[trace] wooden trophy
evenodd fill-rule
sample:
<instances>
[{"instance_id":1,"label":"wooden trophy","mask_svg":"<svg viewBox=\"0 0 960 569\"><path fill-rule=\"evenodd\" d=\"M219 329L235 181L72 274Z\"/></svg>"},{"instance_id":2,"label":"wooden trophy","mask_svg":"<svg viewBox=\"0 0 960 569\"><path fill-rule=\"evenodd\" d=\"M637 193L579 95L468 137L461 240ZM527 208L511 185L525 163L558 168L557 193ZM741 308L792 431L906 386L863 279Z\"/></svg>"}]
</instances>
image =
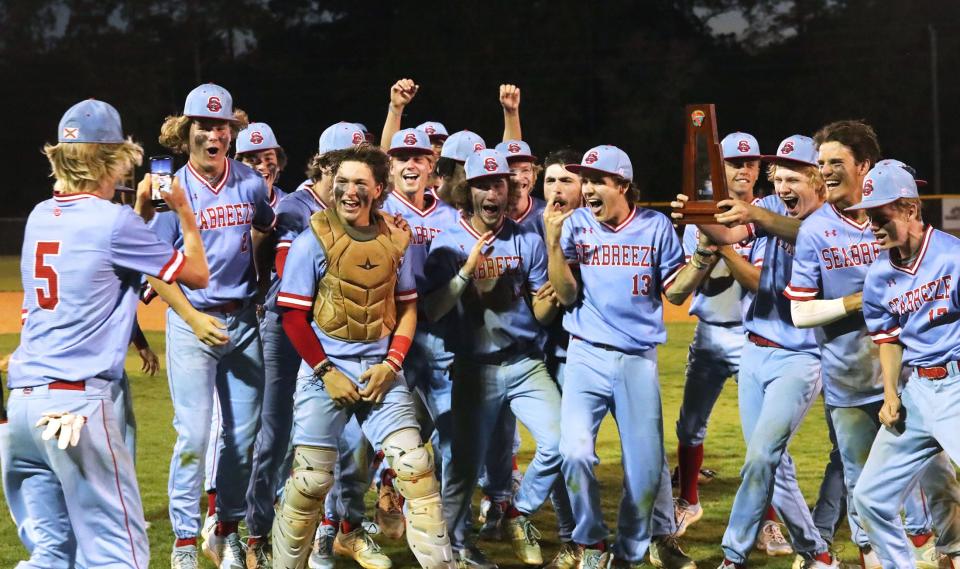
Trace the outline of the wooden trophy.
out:
<instances>
[{"instance_id":1,"label":"wooden trophy","mask_svg":"<svg viewBox=\"0 0 960 569\"><path fill-rule=\"evenodd\" d=\"M686 133L683 161L682 191L689 199L681 211L685 216L677 223L684 224L716 224L714 215L720 212L717 203L728 198L725 171L716 123L715 108L713 104L690 104L685 107ZM707 189L712 186L712 199L700 199L710 193Z\"/></svg>"}]
</instances>

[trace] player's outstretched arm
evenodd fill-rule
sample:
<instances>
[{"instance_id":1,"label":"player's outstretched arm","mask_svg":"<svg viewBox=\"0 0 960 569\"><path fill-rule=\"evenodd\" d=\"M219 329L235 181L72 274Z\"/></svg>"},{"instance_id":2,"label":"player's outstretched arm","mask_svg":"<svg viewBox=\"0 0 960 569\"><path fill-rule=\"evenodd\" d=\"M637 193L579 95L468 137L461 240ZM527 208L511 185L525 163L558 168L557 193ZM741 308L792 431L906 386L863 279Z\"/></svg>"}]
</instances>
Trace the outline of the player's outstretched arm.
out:
<instances>
[{"instance_id":1,"label":"player's outstretched arm","mask_svg":"<svg viewBox=\"0 0 960 569\"><path fill-rule=\"evenodd\" d=\"M531 303L534 316L541 325L547 326L553 322L559 312L560 305L554 289L552 285L548 280L541 288L532 295Z\"/></svg>"},{"instance_id":2,"label":"player's outstretched arm","mask_svg":"<svg viewBox=\"0 0 960 569\"><path fill-rule=\"evenodd\" d=\"M557 299L562 306L569 306L575 303L578 295L578 282L563 251L561 240L562 227L565 220L572 215L575 210L571 210L565 213L561 213L551 208L547 208L543 212L548 265L548 279L552 286Z\"/></svg>"},{"instance_id":3,"label":"player's outstretched arm","mask_svg":"<svg viewBox=\"0 0 960 569\"><path fill-rule=\"evenodd\" d=\"M769 210L758 206L737 200L725 200L718 203L722 208L725 202L738 201L737 213L732 213L734 208L717 215L718 222L726 224L728 219L734 219L733 223L752 223L770 234L774 235L791 244L795 244L801 223L801 219L780 215ZM746 209L741 215L740 208Z\"/></svg>"},{"instance_id":4,"label":"player's outstretched arm","mask_svg":"<svg viewBox=\"0 0 960 569\"><path fill-rule=\"evenodd\" d=\"M879 413L880 420L885 426L893 428L900 419L901 415L900 408L901 404L898 389L902 367L903 345L898 342L879 343L879 357L883 379L884 395L884 402Z\"/></svg>"},{"instance_id":5,"label":"player's outstretched arm","mask_svg":"<svg viewBox=\"0 0 960 569\"><path fill-rule=\"evenodd\" d=\"M701 232L701 238L697 248L690 260L677 274L664 293L668 301L675 305L681 305L701 284L708 276L718 261L717 247L706 242L705 235Z\"/></svg>"},{"instance_id":6,"label":"player's outstretched arm","mask_svg":"<svg viewBox=\"0 0 960 569\"><path fill-rule=\"evenodd\" d=\"M809 328L826 325L841 319L850 314L860 312L862 308L862 292L861 292L834 299L816 299L800 301L791 299L791 315L794 325L798 328Z\"/></svg>"},{"instance_id":7,"label":"player's outstretched arm","mask_svg":"<svg viewBox=\"0 0 960 569\"><path fill-rule=\"evenodd\" d=\"M712 225L698 225L697 227L701 234L705 234L712 242L718 245L727 245L736 243L750 239L750 235L749 231L745 225L739 225L731 227L710 224ZM689 198L683 194L678 194L675 199L671 204L672 211L670 215L675 224L684 218L684 207Z\"/></svg>"},{"instance_id":8,"label":"player's outstretched arm","mask_svg":"<svg viewBox=\"0 0 960 569\"><path fill-rule=\"evenodd\" d=\"M183 236L183 251L185 258L184 266L177 278L178 282L192 289L201 289L207 287L209 280L209 270L202 241L196 223L195 215L183 189L175 176L172 181L170 192L163 194L163 198L172 211L177 215L181 232ZM150 184L150 177L148 173L140 184Z\"/></svg>"},{"instance_id":9,"label":"player's outstretched arm","mask_svg":"<svg viewBox=\"0 0 960 569\"><path fill-rule=\"evenodd\" d=\"M418 91L419 87L412 79L404 78L397 81L390 89L390 99L387 114L381 135L380 148L385 149L390 148L391 140L394 134L400 130L402 117L405 108L413 99Z\"/></svg>"},{"instance_id":10,"label":"player's outstretched arm","mask_svg":"<svg viewBox=\"0 0 960 569\"><path fill-rule=\"evenodd\" d=\"M520 88L511 84L502 84L499 88L499 99L503 109L504 119L504 124L503 141L514 140L522 140L521 126L519 113L520 97Z\"/></svg>"},{"instance_id":11,"label":"player's outstretched arm","mask_svg":"<svg viewBox=\"0 0 960 569\"><path fill-rule=\"evenodd\" d=\"M426 296L423 310L429 321L436 322L448 313L457 303L470 282L478 265L482 261L485 252L491 248L486 245L486 240L492 236L492 232L488 231L479 238L472 248L465 262L448 282L446 286L442 286ZM431 255L443 254L442 250L435 253L431 251Z\"/></svg>"},{"instance_id":12,"label":"player's outstretched arm","mask_svg":"<svg viewBox=\"0 0 960 569\"><path fill-rule=\"evenodd\" d=\"M733 247L728 245L718 248L718 254L726 264L734 279L745 289L754 293L758 292L761 271L760 267L754 265L738 253Z\"/></svg>"}]
</instances>

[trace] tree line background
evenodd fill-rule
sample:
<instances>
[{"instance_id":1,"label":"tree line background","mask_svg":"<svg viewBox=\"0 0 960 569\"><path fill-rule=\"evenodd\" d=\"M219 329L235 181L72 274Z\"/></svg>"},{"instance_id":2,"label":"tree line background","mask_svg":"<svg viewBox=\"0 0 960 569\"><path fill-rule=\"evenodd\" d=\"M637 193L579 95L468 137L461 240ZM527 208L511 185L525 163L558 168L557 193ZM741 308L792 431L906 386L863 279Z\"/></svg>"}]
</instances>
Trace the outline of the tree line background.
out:
<instances>
[{"instance_id":1,"label":"tree line background","mask_svg":"<svg viewBox=\"0 0 960 569\"><path fill-rule=\"evenodd\" d=\"M913 164L922 176L933 180L931 25L937 37L942 163L942 184L925 190L951 192L960 171L960 64L960 3L953 0L613 0L586 2L569 0L489 1L399 0L391 2L260 0L208 0L202 3L153 0L3 0L0 4L0 106L4 111L0 138L8 172L0 216L23 216L51 190L47 164L40 151L44 142L55 141L58 120L67 107L88 96L105 100L119 108L126 130L152 154L165 153L156 140L164 116L181 112L185 95L198 83L211 81L224 85L253 120L269 122L291 159L279 185L291 190L302 180L303 168L325 126L340 120L360 121L379 134L386 111L390 84L402 77L413 77L422 88L404 117L404 127L439 119L451 132L466 128L480 133L491 145L500 139L503 121L496 93L500 83L515 83L522 88L521 116L524 135L539 156L565 145L582 150L603 142L623 147L631 157L645 199L664 199L679 191L684 103L716 102L720 134L740 129L757 135L764 153L772 153L781 139L796 132L811 135L823 123L844 118L865 118L877 128L885 155Z\"/></svg>"}]
</instances>

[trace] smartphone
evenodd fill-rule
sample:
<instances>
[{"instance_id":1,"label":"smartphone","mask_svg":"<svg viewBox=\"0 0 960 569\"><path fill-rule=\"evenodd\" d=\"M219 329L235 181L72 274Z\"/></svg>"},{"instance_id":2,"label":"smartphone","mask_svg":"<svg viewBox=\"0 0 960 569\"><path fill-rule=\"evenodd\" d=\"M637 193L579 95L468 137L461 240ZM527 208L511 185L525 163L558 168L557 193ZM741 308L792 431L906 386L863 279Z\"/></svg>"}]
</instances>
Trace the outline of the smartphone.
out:
<instances>
[{"instance_id":1,"label":"smartphone","mask_svg":"<svg viewBox=\"0 0 960 569\"><path fill-rule=\"evenodd\" d=\"M163 194L171 191L172 184L173 160L172 156L155 156L150 158L150 166L152 193L151 194L151 203L157 211L167 211L169 208L163 198Z\"/></svg>"}]
</instances>

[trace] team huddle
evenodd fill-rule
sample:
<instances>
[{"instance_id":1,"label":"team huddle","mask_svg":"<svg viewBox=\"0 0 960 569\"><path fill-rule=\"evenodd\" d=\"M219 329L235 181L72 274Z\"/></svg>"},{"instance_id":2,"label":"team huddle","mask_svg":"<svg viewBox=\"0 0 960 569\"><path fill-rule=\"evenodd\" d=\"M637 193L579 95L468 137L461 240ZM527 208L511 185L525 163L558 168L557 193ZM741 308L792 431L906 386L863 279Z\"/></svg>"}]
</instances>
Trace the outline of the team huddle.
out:
<instances>
[{"instance_id":1,"label":"team huddle","mask_svg":"<svg viewBox=\"0 0 960 569\"><path fill-rule=\"evenodd\" d=\"M338 122L323 131L303 184L288 194L274 184L288 159L270 125L249 121L223 87L204 83L188 94L182 114L165 118L159 143L188 158L155 208L151 175L145 175L126 204L114 202L119 182L142 161L143 149L124 135L116 108L92 99L75 104L61 118L57 143L44 147L55 180L53 196L37 205L27 221L21 263L24 296L22 341L9 361L8 421L0 426L3 490L28 558L18 568L147 568L151 555L135 468L135 424L124 360L132 341L152 372L158 367L136 322L136 304L160 296L166 303L166 364L176 432L168 482L172 569L194 569L203 554L221 569L332 569L336 555L368 569L393 567L372 536L403 537L424 569L496 569L478 545L480 539L507 539L522 564L555 569L626 567L696 568L679 541L705 514L699 496L708 419L728 377L735 376L746 455L722 544L723 567L746 567L750 554L796 555L795 568L838 568L833 537L845 514L863 569L960 567L960 493L952 461L960 461L960 368L959 241L924 222L913 168L882 156L875 132L862 121L837 121L809 136L791 135L765 155L752 135L735 131L720 142L729 194L712 225L682 225L686 196L678 195L669 216L641 207L630 156L616 146L557 150L540 161L521 136L518 87L500 86L505 133L494 149L470 130L450 134L439 121L403 129L402 115L420 87L405 78L394 84L379 146L361 123ZM656 346L666 341L662 299L679 306L691 298L690 311L698 320L687 363L683 401L676 424L678 465L671 474L665 447ZM815 509L807 508L787 445L822 391L832 449ZM596 469L599 425L611 412L621 441L623 491L615 533L604 524ZM560 548L543 552L532 518L550 499ZM518 420L537 444L532 461L520 469ZM363 499L372 482L379 494L372 522ZM771 196L754 193L761 172L774 184ZM479 486L482 496L475 530L471 500ZM530 195L542 175L545 200Z\"/></svg>"}]
</instances>

